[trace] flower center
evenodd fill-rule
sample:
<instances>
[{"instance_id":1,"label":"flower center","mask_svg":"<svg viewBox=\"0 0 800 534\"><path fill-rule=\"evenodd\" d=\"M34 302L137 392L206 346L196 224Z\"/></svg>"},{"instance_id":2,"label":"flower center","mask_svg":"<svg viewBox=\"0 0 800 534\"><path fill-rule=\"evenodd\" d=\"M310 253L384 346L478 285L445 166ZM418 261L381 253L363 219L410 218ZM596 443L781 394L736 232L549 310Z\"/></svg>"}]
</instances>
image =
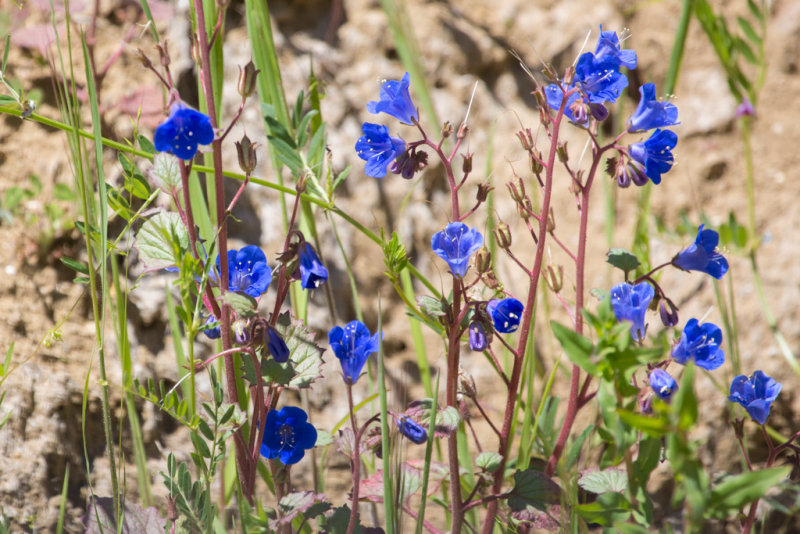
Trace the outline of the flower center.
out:
<instances>
[{"instance_id":1,"label":"flower center","mask_svg":"<svg viewBox=\"0 0 800 534\"><path fill-rule=\"evenodd\" d=\"M291 425L287 424L282 424L278 430L278 433L280 437L281 446L281 450L293 449L295 445L295 439L294 430Z\"/></svg>"}]
</instances>

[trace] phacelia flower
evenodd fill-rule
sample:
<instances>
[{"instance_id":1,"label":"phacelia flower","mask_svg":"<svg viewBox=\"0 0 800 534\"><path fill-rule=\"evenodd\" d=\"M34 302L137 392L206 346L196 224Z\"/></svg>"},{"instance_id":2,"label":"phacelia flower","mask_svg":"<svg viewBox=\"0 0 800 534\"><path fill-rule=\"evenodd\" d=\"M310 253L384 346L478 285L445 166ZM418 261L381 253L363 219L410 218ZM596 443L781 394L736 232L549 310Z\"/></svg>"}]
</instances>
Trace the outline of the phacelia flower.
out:
<instances>
[{"instance_id":1,"label":"phacelia flower","mask_svg":"<svg viewBox=\"0 0 800 534\"><path fill-rule=\"evenodd\" d=\"M154 147L161 152L168 152L183 160L191 160L196 155L198 145L209 145L214 139L214 131L208 116L188 107L181 103L177 103L172 106L169 118L156 128L154 139Z\"/></svg>"},{"instance_id":2,"label":"phacelia flower","mask_svg":"<svg viewBox=\"0 0 800 534\"><path fill-rule=\"evenodd\" d=\"M362 128L363 136L359 138L355 146L358 156L366 161L365 172L369 177L382 178L386 175L388 165L405 151L405 143L402 139L389 136L387 126L370 123L363 123Z\"/></svg>"},{"instance_id":3,"label":"phacelia flower","mask_svg":"<svg viewBox=\"0 0 800 534\"><path fill-rule=\"evenodd\" d=\"M489 302L487 306L487 312L491 317L496 331L500 333L511 333L517 330L521 320L524 306L520 301L514 298L506 298L502 299L494 299Z\"/></svg>"},{"instance_id":4,"label":"phacelia flower","mask_svg":"<svg viewBox=\"0 0 800 534\"><path fill-rule=\"evenodd\" d=\"M601 30L594 53L596 60L603 61L613 58L619 65L631 70L635 69L637 65L637 56L634 50L622 50L620 47L620 42L616 32L612 31L603 32L601 24Z\"/></svg>"},{"instance_id":5,"label":"phacelia flower","mask_svg":"<svg viewBox=\"0 0 800 534\"><path fill-rule=\"evenodd\" d=\"M470 323L468 330L468 336L470 349L477 352L481 352L487 349L489 345L489 339L483 324L479 321L474 321Z\"/></svg>"},{"instance_id":6,"label":"phacelia flower","mask_svg":"<svg viewBox=\"0 0 800 534\"><path fill-rule=\"evenodd\" d=\"M686 364L689 359L694 359L698 366L709 371L716 369L724 363L725 358L724 351L719 347L722 340L722 333L720 328L712 323L699 324L698 320L693 318L688 321L683 330L680 341L672 350L672 356L678 364Z\"/></svg>"},{"instance_id":7,"label":"phacelia flower","mask_svg":"<svg viewBox=\"0 0 800 534\"><path fill-rule=\"evenodd\" d=\"M309 243L305 242L300 246L299 257L299 268L301 276L301 286L305 289L316 289L326 282L328 278L328 271L322 263L313 247Z\"/></svg>"},{"instance_id":8,"label":"phacelia flower","mask_svg":"<svg viewBox=\"0 0 800 534\"><path fill-rule=\"evenodd\" d=\"M599 60L591 53L586 52L580 56L575 67L575 81L579 84L583 94L587 96L589 102L595 103L610 102L614 104L628 84L628 78L619 72L620 60L611 56Z\"/></svg>"},{"instance_id":9,"label":"phacelia flower","mask_svg":"<svg viewBox=\"0 0 800 534\"><path fill-rule=\"evenodd\" d=\"M427 441L427 430L411 419L405 416L396 420L400 433L416 444L421 444Z\"/></svg>"},{"instance_id":10,"label":"phacelia flower","mask_svg":"<svg viewBox=\"0 0 800 534\"><path fill-rule=\"evenodd\" d=\"M298 462L304 455L306 450L314 447L317 439L317 430L307 421L308 417L305 411L297 407L287 406L279 410L271 410L267 415L264 433L260 451L262 456L269 459L277 458L285 465L292 465Z\"/></svg>"},{"instance_id":11,"label":"phacelia flower","mask_svg":"<svg viewBox=\"0 0 800 534\"><path fill-rule=\"evenodd\" d=\"M268 325L264 332L264 342L268 350L276 362L281 363L285 362L289 359L290 351L282 336L278 333L276 329L269 325Z\"/></svg>"},{"instance_id":12,"label":"phacelia flower","mask_svg":"<svg viewBox=\"0 0 800 534\"><path fill-rule=\"evenodd\" d=\"M383 83L381 87L379 101L372 101L367 104L367 111L374 114L385 113L394 117L406 124L413 125L418 119L418 113L409 95L410 76L407 71L400 81L393 80L389 80Z\"/></svg>"},{"instance_id":13,"label":"phacelia flower","mask_svg":"<svg viewBox=\"0 0 800 534\"><path fill-rule=\"evenodd\" d=\"M678 388L676 380L667 372L658 368L651 371L649 378L649 382L652 389L656 396L666 401L669 401L672 395Z\"/></svg>"},{"instance_id":14,"label":"phacelia flower","mask_svg":"<svg viewBox=\"0 0 800 534\"><path fill-rule=\"evenodd\" d=\"M379 350L379 333L370 336L368 328L361 321L353 320L344 327L336 326L329 331L329 343L341 364L344 378L347 384L355 384L359 377L362 369L370 354Z\"/></svg>"},{"instance_id":15,"label":"phacelia flower","mask_svg":"<svg viewBox=\"0 0 800 534\"><path fill-rule=\"evenodd\" d=\"M220 325L217 318L212 315L208 317L205 323L205 326L211 325L216 323L216 326L204 329L204 334L210 339L219 339L221 336L221 330Z\"/></svg>"},{"instance_id":16,"label":"phacelia flower","mask_svg":"<svg viewBox=\"0 0 800 534\"><path fill-rule=\"evenodd\" d=\"M753 420L763 425L768 417L772 403L777 397L782 388L782 384L776 381L758 369L749 378L744 375L737 376L731 383L729 401L738 403L744 407Z\"/></svg>"},{"instance_id":17,"label":"phacelia flower","mask_svg":"<svg viewBox=\"0 0 800 534\"><path fill-rule=\"evenodd\" d=\"M477 229L471 229L462 222L452 222L442 231L432 235L431 245L434 252L448 264L453 275L463 278L469 266L470 257L483 245L483 237Z\"/></svg>"},{"instance_id":18,"label":"phacelia flower","mask_svg":"<svg viewBox=\"0 0 800 534\"><path fill-rule=\"evenodd\" d=\"M265 292L272 280L272 271L266 262L266 256L260 248L252 245L248 245L239 250L229 250L227 254L228 262L229 291L241 291L254 298L258 297ZM219 271L219 256L216 263Z\"/></svg>"},{"instance_id":19,"label":"phacelia flower","mask_svg":"<svg viewBox=\"0 0 800 534\"><path fill-rule=\"evenodd\" d=\"M656 128L661 128L678 124L678 110L676 106L669 102L659 101L655 95L655 84L651 83L646 83L639 88L641 97L639 103L634 113L628 123L628 129L632 132L650 130Z\"/></svg>"},{"instance_id":20,"label":"phacelia flower","mask_svg":"<svg viewBox=\"0 0 800 534\"><path fill-rule=\"evenodd\" d=\"M684 250L678 253L672 261L672 264L684 270L694 270L704 272L719 280L727 271L729 267L726 258L716 250L719 240L719 235L716 231L709 229L704 229L704 225L700 225L697 236L694 243Z\"/></svg>"},{"instance_id":21,"label":"phacelia flower","mask_svg":"<svg viewBox=\"0 0 800 534\"><path fill-rule=\"evenodd\" d=\"M669 171L674 163L673 155L671 151L677 144L677 136L674 132L667 130L656 129L653 133L646 141L633 144L629 146L628 151L632 159L640 165L646 175L655 184L659 184L661 180L661 175Z\"/></svg>"},{"instance_id":22,"label":"phacelia flower","mask_svg":"<svg viewBox=\"0 0 800 534\"><path fill-rule=\"evenodd\" d=\"M745 116L755 116L755 110L753 105L747 97L744 97L739 105L737 106L735 114L737 118Z\"/></svg>"},{"instance_id":23,"label":"phacelia flower","mask_svg":"<svg viewBox=\"0 0 800 534\"><path fill-rule=\"evenodd\" d=\"M653 288L648 282L641 282L635 285L623 282L614 286L611 290L610 295L612 308L616 316L619 321L627 320L633 322L630 329L631 335L634 339L639 341L643 340L646 333L645 314L650 303L655 293Z\"/></svg>"}]
</instances>

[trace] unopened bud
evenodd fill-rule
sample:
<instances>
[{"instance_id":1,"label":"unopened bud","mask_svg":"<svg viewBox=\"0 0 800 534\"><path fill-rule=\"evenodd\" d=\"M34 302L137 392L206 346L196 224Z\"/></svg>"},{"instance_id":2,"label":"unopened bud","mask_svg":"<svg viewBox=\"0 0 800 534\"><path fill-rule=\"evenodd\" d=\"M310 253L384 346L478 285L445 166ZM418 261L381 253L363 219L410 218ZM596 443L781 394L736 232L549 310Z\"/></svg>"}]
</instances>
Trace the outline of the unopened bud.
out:
<instances>
[{"instance_id":1,"label":"unopened bud","mask_svg":"<svg viewBox=\"0 0 800 534\"><path fill-rule=\"evenodd\" d=\"M457 139L461 139L465 138L469 130L469 128L466 123L462 123L459 128L457 134Z\"/></svg>"},{"instance_id":2,"label":"unopened bud","mask_svg":"<svg viewBox=\"0 0 800 534\"><path fill-rule=\"evenodd\" d=\"M542 172L544 167L541 161L541 153L537 150L532 150L530 156L530 164L531 170L534 174L538 175Z\"/></svg>"},{"instance_id":3,"label":"unopened bud","mask_svg":"<svg viewBox=\"0 0 800 534\"><path fill-rule=\"evenodd\" d=\"M525 196L521 201L517 203L519 217L527 221L533 214L533 206L531 201L529 197Z\"/></svg>"},{"instance_id":4,"label":"unopened bud","mask_svg":"<svg viewBox=\"0 0 800 534\"><path fill-rule=\"evenodd\" d=\"M304 173L298 180L296 184L296 190L298 194L300 194L305 193L308 180L308 176Z\"/></svg>"},{"instance_id":5,"label":"unopened bud","mask_svg":"<svg viewBox=\"0 0 800 534\"><path fill-rule=\"evenodd\" d=\"M250 175L257 166L257 161L256 144L253 144L246 134L242 137L241 141L235 142L239 165L242 170L246 175Z\"/></svg>"},{"instance_id":6,"label":"unopened bud","mask_svg":"<svg viewBox=\"0 0 800 534\"><path fill-rule=\"evenodd\" d=\"M527 128L516 133L516 135L520 141L521 145L524 150L529 151L534 147L531 129Z\"/></svg>"},{"instance_id":7,"label":"unopened bud","mask_svg":"<svg viewBox=\"0 0 800 534\"><path fill-rule=\"evenodd\" d=\"M236 321L232 324L232 329L234 336L235 343L239 345L244 345L248 343L250 339L248 326L246 321L241 319Z\"/></svg>"},{"instance_id":8,"label":"unopened bud","mask_svg":"<svg viewBox=\"0 0 800 534\"><path fill-rule=\"evenodd\" d=\"M504 249L508 249L512 243L512 238L511 233L509 228L506 224L501 222L495 230L495 237L499 246Z\"/></svg>"},{"instance_id":9,"label":"unopened bud","mask_svg":"<svg viewBox=\"0 0 800 534\"><path fill-rule=\"evenodd\" d=\"M459 380L461 388L465 396L474 400L477 396L477 389L475 381L473 377L463 372L459 373ZM480 325L480 323L472 323L475 324Z\"/></svg>"},{"instance_id":10,"label":"unopened bud","mask_svg":"<svg viewBox=\"0 0 800 534\"><path fill-rule=\"evenodd\" d=\"M451 135L453 131L453 127L451 123L447 121L443 124L441 132L443 138L447 138Z\"/></svg>"},{"instance_id":11,"label":"unopened bud","mask_svg":"<svg viewBox=\"0 0 800 534\"><path fill-rule=\"evenodd\" d=\"M557 152L560 162L565 163L569 160L567 144L566 140L564 143L560 143L557 148Z\"/></svg>"},{"instance_id":12,"label":"unopened bud","mask_svg":"<svg viewBox=\"0 0 800 534\"><path fill-rule=\"evenodd\" d=\"M477 189L476 198L479 203L486 201L489 193L493 188L489 182L484 182L479 184Z\"/></svg>"},{"instance_id":13,"label":"unopened bud","mask_svg":"<svg viewBox=\"0 0 800 534\"><path fill-rule=\"evenodd\" d=\"M256 69L252 59L243 68L239 66L239 78L237 88L240 95L245 99L252 95L255 90L257 76L260 71Z\"/></svg>"},{"instance_id":14,"label":"unopened bud","mask_svg":"<svg viewBox=\"0 0 800 534\"><path fill-rule=\"evenodd\" d=\"M546 232L551 233L555 230L556 226L554 211L552 207L550 207L550 210L548 214L546 226Z\"/></svg>"},{"instance_id":15,"label":"unopened bud","mask_svg":"<svg viewBox=\"0 0 800 534\"><path fill-rule=\"evenodd\" d=\"M520 203L522 196L516 183L514 182L509 182L506 184L512 199L515 203Z\"/></svg>"},{"instance_id":16,"label":"unopened bud","mask_svg":"<svg viewBox=\"0 0 800 534\"><path fill-rule=\"evenodd\" d=\"M469 174L472 170L473 153L462 154L463 160L462 167L462 171L465 175Z\"/></svg>"},{"instance_id":17,"label":"unopened bud","mask_svg":"<svg viewBox=\"0 0 800 534\"><path fill-rule=\"evenodd\" d=\"M545 281L550 289L555 293L559 293L563 286L563 266L559 265L554 269L552 265L548 265L543 274Z\"/></svg>"},{"instance_id":18,"label":"unopened bud","mask_svg":"<svg viewBox=\"0 0 800 534\"><path fill-rule=\"evenodd\" d=\"M659 311L660 317L663 324L668 327L673 327L679 322L678 309L671 301L664 299L660 302Z\"/></svg>"},{"instance_id":19,"label":"unopened bud","mask_svg":"<svg viewBox=\"0 0 800 534\"><path fill-rule=\"evenodd\" d=\"M492 264L492 259L491 252L487 248L483 247L484 248L479 249L476 255L475 265L478 272L482 274L491 270Z\"/></svg>"}]
</instances>

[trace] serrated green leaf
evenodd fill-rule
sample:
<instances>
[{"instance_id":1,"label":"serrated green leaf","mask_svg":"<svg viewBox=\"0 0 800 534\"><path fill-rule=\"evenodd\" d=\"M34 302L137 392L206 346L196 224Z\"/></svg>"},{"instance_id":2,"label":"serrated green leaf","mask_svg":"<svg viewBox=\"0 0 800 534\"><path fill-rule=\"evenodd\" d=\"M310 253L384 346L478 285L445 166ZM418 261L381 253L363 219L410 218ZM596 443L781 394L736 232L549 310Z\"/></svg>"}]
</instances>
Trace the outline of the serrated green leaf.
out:
<instances>
[{"instance_id":1,"label":"serrated green leaf","mask_svg":"<svg viewBox=\"0 0 800 534\"><path fill-rule=\"evenodd\" d=\"M585 337L573 331L554 321L551 321L551 327L556 337L570 360L582 369L592 375L599 376L601 373L598 367L591 361L591 357L594 347L591 341Z\"/></svg>"},{"instance_id":2,"label":"serrated green leaf","mask_svg":"<svg viewBox=\"0 0 800 534\"><path fill-rule=\"evenodd\" d=\"M518 511L523 510L528 506L544 511L548 504L555 504L560 502L561 488L551 479L542 473L530 468L524 471L518 471L514 473L514 487L509 494L508 504L512 511Z\"/></svg>"},{"instance_id":3,"label":"serrated green leaf","mask_svg":"<svg viewBox=\"0 0 800 534\"><path fill-rule=\"evenodd\" d=\"M316 345L314 332L301 321L292 318L287 311L279 316L276 326L277 331L284 339L290 352L289 361L278 365L292 368L294 373L285 385L294 388L308 388L316 380L322 377L321 370L323 349Z\"/></svg>"},{"instance_id":4,"label":"serrated green leaf","mask_svg":"<svg viewBox=\"0 0 800 534\"><path fill-rule=\"evenodd\" d=\"M436 418L436 432L441 433L450 434L456 431L461 421L461 417L458 411L458 409L453 406L448 406L438 411Z\"/></svg>"},{"instance_id":5,"label":"serrated green leaf","mask_svg":"<svg viewBox=\"0 0 800 534\"><path fill-rule=\"evenodd\" d=\"M179 215L173 212L160 212L146 221L137 233L134 246L139 252L140 258L148 269L159 269L180 263L183 254L189 250L189 237L188 232Z\"/></svg>"},{"instance_id":6,"label":"serrated green leaf","mask_svg":"<svg viewBox=\"0 0 800 534\"><path fill-rule=\"evenodd\" d=\"M254 297L242 292L238 292L228 291L222 296L222 300L227 304L231 306L232 310L239 316L243 318L251 317L256 314L258 303Z\"/></svg>"},{"instance_id":7,"label":"serrated green leaf","mask_svg":"<svg viewBox=\"0 0 800 534\"><path fill-rule=\"evenodd\" d=\"M74 259L65 256L60 258L60 261L68 267L76 271L77 272L89 276L89 267Z\"/></svg>"},{"instance_id":8,"label":"serrated green leaf","mask_svg":"<svg viewBox=\"0 0 800 534\"><path fill-rule=\"evenodd\" d=\"M741 509L746 505L764 496L768 490L786 478L792 470L792 466L782 466L753 471L727 477L713 488L706 513L709 518L716 518L723 519Z\"/></svg>"},{"instance_id":9,"label":"serrated green leaf","mask_svg":"<svg viewBox=\"0 0 800 534\"><path fill-rule=\"evenodd\" d=\"M580 487L589 492L597 494L602 494L612 492L623 492L627 490L628 484L627 474L624 469L616 468L609 468L604 470L585 473L579 478L578 483Z\"/></svg>"},{"instance_id":10,"label":"serrated green leaf","mask_svg":"<svg viewBox=\"0 0 800 534\"><path fill-rule=\"evenodd\" d=\"M495 452L481 452L475 460L475 465L480 469L487 472L493 472L499 467L502 460L501 455Z\"/></svg>"},{"instance_id":11,"label":"serrated green leaf","mask_svg":"<svg viewBox=\"0 0 800 534\"><path fill-rule=\"evenodd\" d=\"M152 166L148 172L151 178L157 186L166 191L180 191L182 187L178 158L168 153L164 152L155 155Z\"/></svg>"},{"instance_id":12,"label":"serrated green leaf","mask_svg":"<svg viewBox=\"0 0 800 534\"><path fill-rule=\"evenodd\" d=\"M610 249L607 253L607 263L625 272L631 272L638 268L641 264L636 255L622 248L615 247Z\"/></svg>"}]
</instances>

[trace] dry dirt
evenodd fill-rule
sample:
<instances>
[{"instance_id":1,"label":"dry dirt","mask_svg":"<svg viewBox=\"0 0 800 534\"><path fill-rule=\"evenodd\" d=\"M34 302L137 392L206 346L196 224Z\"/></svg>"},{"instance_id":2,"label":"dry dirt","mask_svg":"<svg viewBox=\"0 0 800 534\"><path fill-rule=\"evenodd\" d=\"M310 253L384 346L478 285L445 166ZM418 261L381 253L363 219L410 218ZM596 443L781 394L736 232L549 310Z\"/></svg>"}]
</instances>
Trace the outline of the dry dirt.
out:
<instances>
[{"instance_id":1,"label":"dry dirt","mask_svg":"<svg viewBox=\"0 0 800 534\"><path fill-rule=\"evenodd\" d=\"M69 468L67 528L77 533L91 483L97 495L110 495L102 435L94 329L89 302L58 257L82 257L80 236L68 223L75 213L69 202L54 199L56 184L73 185L65 135L32 122L4 116L0 120L0 198L12 186L28 187L31 174L42 182L42 191L23 203L12 219L0 223L0 310L1 353L13 347L14 373L1 385L5 397L0 414L11 414L0 434L0 505L18 530L54 531L65 472ZM465 0L432 3L412 0L407 3L439 117L459 124L476 83L468 147L474 154L474 185L491 174L500 198L513 170L525 176L527 163L514 136L520 122L535 129L537 117L531 82L508 51L516 50L535 71L546 57L561 71L574 59L589 30L631 28L626 46L636 50L640 60L624 107L634 109L638 84L653 80L661 88L681 4L676 0L662 2L510 0L503 3ZM438 285L446 273L428 249L429 237L446 223L448 204L440 170L433 165L416 186L395 176L379 181L365 177L352 148L367 114L363 106L377 95L380 79L401 77L403 70L378 0L347 0L332 42L325 41L333 18L329 1L270 1L287 94L293 100L307 78L310 57L326 91L323 106L335 168L354 165L338 203L372 229L382 225L399 232L418 266ZM766 47L769 65L753 136L760 267L770 305L792 350L800 355L800 243L794 235L800 224L797 141L800 137L800 1L773 1ZM724 223L732 211L741 223L746 220L745 170L740 138L724 75L698 23L693 23L674 101L681 111L675 167L653 193L653 211L672 229L683 210L694 225L703 213L714 224ZM142 106L141 130L147 136L163 118L157 81L134 59L137 46L155 57L151 36L139 26L138 2L102 2L97 25L97 55L100 63L120 51L104 82L102 97L106 134L121 140L132 133L132 113ZM741 335L742 368L746 372L761 369L784 383L769 423L786 436L800 427L799 380L782 357L760 308L747 259L728 253ZM376 294L382 294L396 410L420 392L403 309L381 278L380 250L340 223L338 227L358 277L370 327L375 327ZM136 377L175 380L175 362L164 304L165 275L140 277L141 266L131 264L129 325ZM0 33L13 31L8 75L38 96L40 114L58 118L48 64L38 44L49 21L46 0L35 0L0 15ZM704 378L699 381L703 422L697 434L703 459L716 472L740 468L724 394ZM238 210L231 233L239 243L260 244L273 259L281 244L277 196L252 187ZM185 434L149 404L140 406L156 505L166 508L160 475L168 450L185 459L190 445ZM186 3L151 3L161 31L167 36L183 98L194 101ZM710 282L700 274L667 273L662 280L681 304L682 319L710 312L709 320L720 322ZM249 59L241 2L232 2L225 35L227 118L235 112L237 67ZM608 288L615 281L604 264L602 187L597 186L590 223L597 234L590 241L590 287ZM312 421L337 421L346 411L334 366L325 368L329 379L311 395ZM337 324L354 319L330 225L322 219L322 252L329 260L338 308ZM638 190L633 188L616 193L617 246L629 246ZM500 388L480 358L465 356L464 369L474 375L491 414L499 415L502 405L492 402ZM565 179L555 190L560 236L570 241L576 227L574 202ZM343 503L349 488L346 459L333 455L330 488L336 504ZM230 139L237 139L242 129L266 147L258 106L250 105ZM690 239L658 235L653 243L653 261L666 260ZM314 300L310 323L323 334L332 324L320 294ZM91 2L71 2L73 17L83 27L90 23ZM523 290L510 266L502 264L499 273L511 292ZM81 429L82 393L88 387L85 448L91 475L87 473ZM120 384L120 370L113 343L109 343L111 384ZM565 298L570 300L574 275L554 249L552 263L566 265ZM576 161L584 140L571 126L566 134ZM114 153L107 153L107 177L113 184L121 173ZM506 221L514 220L514 207L498 199L497 214ZM126 467L128 494L136 495L135 467ZM720 8L731 17L739 13L741 2L723 1ZM52 202L68 214L54 222L45 215ZM545 340L539 346L550 365L558 352ZM431 357L441 368L444 354L431 338ZM718 376L728 384L732 370L727 363ZM403 211L399 204L413 186L411 200ZM231 142L225 162L236 168ZM273 178L266 163L256 173ZM470 223L482 227L485 221L476 217ZM564 376L556 389L567 388Z\"/></svg>"}]
</instances>

